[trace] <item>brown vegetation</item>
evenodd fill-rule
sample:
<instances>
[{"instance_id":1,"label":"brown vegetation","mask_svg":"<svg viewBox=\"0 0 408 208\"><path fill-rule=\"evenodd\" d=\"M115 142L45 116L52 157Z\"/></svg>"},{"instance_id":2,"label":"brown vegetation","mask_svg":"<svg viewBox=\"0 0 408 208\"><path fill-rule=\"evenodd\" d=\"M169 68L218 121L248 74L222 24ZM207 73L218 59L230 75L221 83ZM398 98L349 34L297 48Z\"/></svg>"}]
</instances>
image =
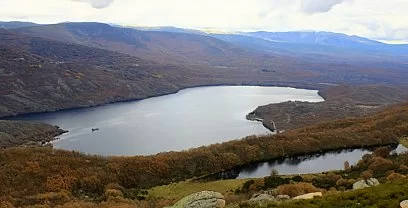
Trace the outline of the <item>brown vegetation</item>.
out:
<instances>
[{"instance_id":1,"label":"brown vegetation","mask_svg":"<svg viewBox=\"0 0 408 208\"><path fill-rule=\"evenodd\" d=\"M64 131L60 129L56 126L54 126L47 124L34 122L20 121L8 121L0 120L0 148L10 147L24 145L37 145L46 143L55 139L55 137L64 132Z\"/></svg>"},{"instance_id":2,"label":"brown vegetation","mask_svg":"<svg viewBox=\"0 0 408 208\"><path fill-rule=\"evenodd\" d=\"M382 109L387 105L400 103L408 100L408 91L399 88L380 85L354 86L344 85L327 87L322 89L318 92L326 101L315 103L305 102L286 102L275 104L271 104L259 107L246 117L251 120L256 119L263 119L264 126L272 129L272 120L278 130L287 130L299 128L321 122L336 119L359 117L365 115L376 112Z\"/></svg>"}]
</instances>

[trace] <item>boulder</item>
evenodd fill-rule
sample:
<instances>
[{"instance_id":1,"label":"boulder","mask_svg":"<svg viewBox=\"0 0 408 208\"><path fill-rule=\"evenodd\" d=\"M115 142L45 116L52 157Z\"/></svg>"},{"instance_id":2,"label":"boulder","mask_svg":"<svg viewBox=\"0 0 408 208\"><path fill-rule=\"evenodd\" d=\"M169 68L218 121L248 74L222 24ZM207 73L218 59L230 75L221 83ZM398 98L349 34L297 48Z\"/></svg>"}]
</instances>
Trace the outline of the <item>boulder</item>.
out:
<instances>
[{"instance_id":1,"label":"boulder","mask_svg":"<svg viewBox=\"0 0 408 208\"><path fill-rule=\"evenodd\" d=\"M322 192L313 192L315 193L310 193L298 196L293 198L293 199L297 200L298 198L298 200L305 199L313 199L315 197L322 197Z\"/></svg>"},{"instance_id":2,"label":"boulder","mask_svg":"<svg viewBox=\"0 0 408 208\"><path fill-rule=\"evenodd\" d=\"M275 198L273 196L266 194L256 194L254 195L253 195L249 201L252 202L264 202L275 201Z\"/></svg>"},{"instance_id":3,"label":"boulder","mask_svg":"<svg viewBox=\"0 0 408 208\"><path fill-rule=\"evenodd\" d=\"M361 189L365 188L370 187L366 182L365 180L361 180L356 182L353 184L353 190Z\"/></svg>"},{"instance_id":4,"label":"boulder","mask_svg":"<svg viewBox=\"0 0 408 208\"><path fill-rule=\"evenodd\" d=\"M195 193L185 197L172 206L172 208L222 208L225 206L225 202L224 197L221 193L210 191L203 191L201 192Z\"/></svg>"},{"instance_id":5,"label":"boulder","mask_svg":"<svg viewBox=\"0 0 408 208\"><path fill-rule=\"evenodd\" d=\"M378 180L374 178L371 178L367 180L368 181L362 180L358 181L353 184L353 190L361 189L370 187L379 185L380 184Z\"/></svg>"},{"instance_id":6,"label":"boulder","mask_svg":"<svg viewBox=\"0 0 408 208\"><path fill-rule=\"evenodd\" d=\"M374 178L371 178L367 180L367 185L371 186L370 187L379 185L380 184L378 180Z\"/></svg>"},{"instance_id":7,"label":"boulder","mask_svg":"<svg viewBox=\"0 0 408 208\"><path fill-rule=\"evenodd\" d=\"M408 200L405 200L401 202L400 205L401 208L408 208Z\"/></svg>"},{"instance_id":8,"label":"boulder","mask_svg":"<svg viewBox=\"0 0 408 208\"><path fill-rule=\"evenodd\" d=\"M288 195L278 195L274 198L279 201L289 200L290 198L290 196Z\"/></svg>"}]
</instances>

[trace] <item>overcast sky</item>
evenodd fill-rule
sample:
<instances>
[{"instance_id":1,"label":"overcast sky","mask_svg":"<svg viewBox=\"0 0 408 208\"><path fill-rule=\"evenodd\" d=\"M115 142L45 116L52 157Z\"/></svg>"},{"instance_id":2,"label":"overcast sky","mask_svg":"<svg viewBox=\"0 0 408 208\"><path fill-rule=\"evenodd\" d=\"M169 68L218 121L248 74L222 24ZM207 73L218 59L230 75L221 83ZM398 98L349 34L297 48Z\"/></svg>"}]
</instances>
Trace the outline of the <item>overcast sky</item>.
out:
<instances>
[{"instance_id":1,"label":"overcast sky","mask_svg":"<svg viewBox=\"0 0 408 208\"><path fill-rule=\"evenodd\" d=\"M54 23L66 21L94 21L136 26L174 26L197 29L214 29L224 31L252 31L256 30L277 31L294 31L303 30L339 32L353 35L357 35L380 40L403 42L408 42L408 0L0 0L0 21L18 20L23 21L33 21L39 23Z\"/></svg>"}]
</instances>

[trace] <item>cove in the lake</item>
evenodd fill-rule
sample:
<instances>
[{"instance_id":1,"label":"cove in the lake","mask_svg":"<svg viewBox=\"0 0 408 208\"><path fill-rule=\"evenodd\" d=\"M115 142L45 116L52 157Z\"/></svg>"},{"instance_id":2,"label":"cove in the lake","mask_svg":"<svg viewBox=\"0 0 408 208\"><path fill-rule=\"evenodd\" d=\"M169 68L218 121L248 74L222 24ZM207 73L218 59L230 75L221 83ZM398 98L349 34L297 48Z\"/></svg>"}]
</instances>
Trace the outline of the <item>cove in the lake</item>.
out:
<instances>
[{"instance_id":1,"label":"cove in the lake","mask_svg":"<svg viewBox=\"0 0 408 208\"><path fill-rule=\"evenodd\" d=\"M217 180L224 179L247 178L257 178L269 176L273 170L277 170L279 174L286 175L308 174L315 173L319 173L334 170L340 170L344 168L344 162L348 161L351 165L355 165L362 157L364 155L372 152L375 148L368 148L364 149L347 149L327 152L323 153L283 158L264 162L251 164L231 170L210 175L200 179L201 180ZM393 153L399 154L408 151L408 149L401 145L396 146L389 146L389 148L393 149Z\"/></svg>"},{"instance_id":2,"label":"cove in the lake","mask_svg":"<svg viewBox=\"0 0 408 208\"><path fill-rule=\"evenodd\" d=\"M53 143L56 148L79 151L92 154L113 155L144 155L153 154L165 151L179 151L185 149L242 138L246 136L271 133L259 122L246 120L246 115L260 105L283 102L291 100L317 102L324 100L314 90L310 90L279 87L237 86L217 86L215 87L201 87L182 90L177 93L133 102L118 103L97 107L56 112L35 114L17 117L12 119L34 120L56 125L70 132L60 136L60 139Z\"/></svg>"}]
</instances>

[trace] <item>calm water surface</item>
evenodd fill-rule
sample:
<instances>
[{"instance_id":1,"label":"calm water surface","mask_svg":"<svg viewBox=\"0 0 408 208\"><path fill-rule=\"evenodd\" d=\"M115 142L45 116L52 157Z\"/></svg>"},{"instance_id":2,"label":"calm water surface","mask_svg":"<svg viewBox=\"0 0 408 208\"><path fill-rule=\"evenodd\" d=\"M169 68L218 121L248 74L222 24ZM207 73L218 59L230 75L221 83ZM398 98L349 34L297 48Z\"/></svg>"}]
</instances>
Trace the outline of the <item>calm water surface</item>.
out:
<instances>
[{"instance_id":1,"label":"calm water surface","mask_svg":"<svg viewBox=\"0 0 408 208\"><path fill-rule=\"evenodd\" d=\"M140 155L152 154L165 151L177 151L194 147L211 144L244 137L249 135L270 133L260 122L249 121L244 117L258 106L292 100L318 102L323 100L316 91L290 88L274 87L242 86L218 86L216 87L202 87L183 90L175 94L146 99L140 101L112 104L98 107L49 113L44 113L18 117L13 119L35 120L57 125L70 132L61 136L53 145L57 148L80 151L87 153L109 155ZM92 133L91 128L100 128Z\"/></svg>"},{"instance_id":2,"label":"calm water surface","mask_svg":"<svg viewBox=\"0 0 408 208\"><path fill-rule=\"evenodd\" d=\"M347 161L352 165L355 165L362 157L364 155L373 151L365 149L355 149L353 150L343 150L328 152L324 154L318 154L306 156L293 157L289 158L256 164L249 165L240 170L239 173L238 178L257 178L262 177L269 176L273 168L274 169L278 170L279 174L299 174L318 173L333 170L339 170L344 168L344 162ZM394 152L399 154L408 151L408 149L401 145L398 145L394 150Z\"/></svg>"}]
</instances>

